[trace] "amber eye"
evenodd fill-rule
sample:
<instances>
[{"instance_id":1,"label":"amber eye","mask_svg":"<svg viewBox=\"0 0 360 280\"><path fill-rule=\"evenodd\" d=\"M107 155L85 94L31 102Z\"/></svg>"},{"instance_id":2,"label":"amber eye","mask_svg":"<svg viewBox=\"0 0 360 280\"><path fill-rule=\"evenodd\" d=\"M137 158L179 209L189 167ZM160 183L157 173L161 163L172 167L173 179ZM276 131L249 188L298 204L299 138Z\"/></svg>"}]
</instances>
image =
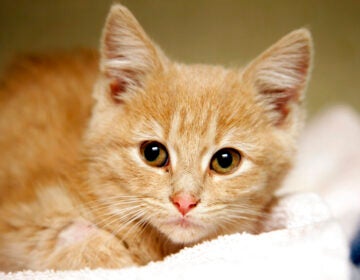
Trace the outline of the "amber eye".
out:
<instances>
[{"instance_id":1,"label":"amber eye","mask_svg":"<svg viewBox=\"0 0 360 280\"><path fill-rule=\"evenodd\" d=\"M155 167L163 167L167 165L168 163L168 153L165 147L161 143L154 141L147 141L142 144L140 148L140 152L145 162L149 165Z\"/></svg>"},{"instance_id":2,"label":"amber eye","mask_svg":"<svg viewBox=\"0 0 360 280\"><path fill-rule=\"evenodd\" d=\"M220 174L227 174L232 172L233 171L238 167L241 160L241 155L237 150L230 148L224 148L215 153L211 160L210 165L210 169Z\"/></svg>"}]
</instances>

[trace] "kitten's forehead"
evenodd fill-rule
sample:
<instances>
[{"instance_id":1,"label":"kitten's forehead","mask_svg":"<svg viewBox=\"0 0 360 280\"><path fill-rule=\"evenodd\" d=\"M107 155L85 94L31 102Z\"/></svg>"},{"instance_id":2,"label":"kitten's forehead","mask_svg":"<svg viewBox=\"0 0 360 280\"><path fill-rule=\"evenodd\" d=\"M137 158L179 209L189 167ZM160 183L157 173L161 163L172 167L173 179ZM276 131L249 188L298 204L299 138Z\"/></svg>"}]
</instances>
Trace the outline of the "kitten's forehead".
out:
<instances>
[{"instance_id":1,"label":"kitten's forehead","mask_svg":"<svg viewBox=\"0 0 360 280\"><path fill-rule=\"evenodd\" d=\"M173 162L176 167L177 160L182 161L182 165L189 167L193 167L194 164L199 163L202 158L216 145L217 123L217 114L218 113L204 110L203 111L199 110L196 112L190 112L180 109L174 113L170 121L167 143L170 149L174 149L174 154L178 156Z\"/></svg>"},{"instance_id":2,"label":"kitten's forehead","mask_svg":"<svg viewBox=\"0 0 360 280\"><path fill-rule=\"evenodd\" d=\"M168 123L167 129L169 141L178 142L180 137L188 140L195 141L198 145L205 140L211 141L215 141L214 137L216 133L219 118L224 100L231 98L232 93L230 87L235 81L233 73L220 67L201 65L175 65L165 79L165 94L168 102L166 107L171 108L170 114L167 119Z\"/></svg>"},{"instance_id":3,"label":"kitten's forehead","mask_svg":"<svg viewBox=\"0 0 360 280\"><path fill-rule=\"evenodd\" d=\"M218 106L221 100L227 97L230 92L240 83L240 75L238 71L226 69L220 66L213 66L197 64L195 65L190 65L174 64L174 67L165 74L165 78L168 88L169 93L183 99L176 101L180 104L182 103L184 98L189 101L193 101L195 104L188 104L189 106L194 105L199 105L198 102L208 103L207 105Z\"/></svg>"},{"instance_id":4,"label":"kitten's forehead","mask_svg":"<svg viewBox=\"0 0 360 280\"><path fill-rule=\"evenodd\" d=\"M147 115L144 121L146 129L138 132L143 134L142 138L156 139L161 141L179 157L175 161L184 161L181 165L191 165L210 155L222 146L232 146L232 140L237 132L246 132L246 111L243 107L249 102L248 97L240 95L241 88L240 75L237 71L227 70L221 67L198 65L187 66L183 65L176 65L165 75L159 78L156 83L150 86L143 96L147 100L142 104L146 104Z\"/></svg>"},{"instance_id":5,"label":"kitten's forehead","mask_svg":"<svg viewBox=\"0 0 360 280\"><path fill-rule=\"evenodd\" d=\"M193 132L203 136L210 130L214 132L214 127L218 128L218 135L222 136L221 132L230 129L235 130L238 128L246 129L247 124L254 125L254 122L258 121L254 112L258 107L253 95L242 83L240 71L216 66L200 65L175 65L174 70L165 78L163 96L166 100L166 107L171 108L170 115L168 119L169 123L175 121L180 127L179 134Z\"/></svg>"}]
</instances>

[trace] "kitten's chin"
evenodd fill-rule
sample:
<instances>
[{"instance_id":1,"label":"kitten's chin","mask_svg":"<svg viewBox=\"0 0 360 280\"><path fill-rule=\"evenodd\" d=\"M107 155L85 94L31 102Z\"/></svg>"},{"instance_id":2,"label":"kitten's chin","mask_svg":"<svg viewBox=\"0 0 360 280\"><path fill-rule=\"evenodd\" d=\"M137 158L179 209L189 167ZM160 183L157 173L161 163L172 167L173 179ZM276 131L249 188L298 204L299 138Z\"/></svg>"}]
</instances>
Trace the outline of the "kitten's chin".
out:
<instances>
[{"instance_id":1,"label":"kitten's chin","mask_svg":"<svg viewBox=\"0 0 360 280\"><path fill-rule=\"evenodd\" d=\"M172 242L176 243L187 244L191 244L196 243L207 237L209 233L209 231L205 226L189 221L185 219L178 219L164 224L160 227L160 231L168 237Z\"/></svg>"}]
</instances>

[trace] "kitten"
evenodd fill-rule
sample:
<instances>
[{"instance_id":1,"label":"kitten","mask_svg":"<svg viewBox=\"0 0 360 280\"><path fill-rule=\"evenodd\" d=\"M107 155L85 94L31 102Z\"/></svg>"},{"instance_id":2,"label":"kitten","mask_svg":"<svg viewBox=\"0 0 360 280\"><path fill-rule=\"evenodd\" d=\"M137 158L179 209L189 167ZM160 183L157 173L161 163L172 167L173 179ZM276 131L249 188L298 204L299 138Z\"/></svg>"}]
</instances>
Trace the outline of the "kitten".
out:
<instances>
[{"instance_id":1,"label":"kitten","mask_svg":"<svg viewBox=\"0 0 360 280\"><path fill-rule=\"evenodd\" d=\"M70 269L104 267L112 268L139 265L158 260L187 246L225 234L244 232L256 233L264 210L289 169L296 149L296 139L302 125L304 115L302 103L311 65L312 41L308 30L300 29L287 35L249 64L243 70L203 65L186 65L170 61L158 46L153 43L130 12L118 3L112 7L106 22L101 42L100 57L88 51L27 57L14 63L5 75L0 90L0 269L7 271L26 269Z\"/></svg>"}]
</instances>

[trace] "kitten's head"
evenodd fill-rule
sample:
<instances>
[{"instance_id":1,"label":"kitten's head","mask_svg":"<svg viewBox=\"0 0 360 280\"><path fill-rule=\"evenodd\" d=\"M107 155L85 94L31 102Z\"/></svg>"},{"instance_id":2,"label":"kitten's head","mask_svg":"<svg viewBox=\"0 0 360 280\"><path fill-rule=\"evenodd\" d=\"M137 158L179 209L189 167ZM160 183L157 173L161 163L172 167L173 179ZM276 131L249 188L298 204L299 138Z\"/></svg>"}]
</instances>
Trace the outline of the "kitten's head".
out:
<instances>
[{"instance_id":1,"label":"kitten's head","mask_svg":"<svg viewBox=\"0 0 360 280\"><path fill-rule=\"evenodd\" d=\"M120 230L123 224L131 221L152 226L175 242L190 243L222 233L238 231L253 231L262 211L287 172L294 156L296 138L303 120L302 104L311 62L311 37L306 29L297 30L284 37L242 70L203 65L185 65L172 62L163 53L148 37L130 12L119 4L111 8L102 39L100 77L95 87L95 106L86 141L88 150L90 189L96 200L111 217L107 222Z\"/></svg>"}]
</instances>

